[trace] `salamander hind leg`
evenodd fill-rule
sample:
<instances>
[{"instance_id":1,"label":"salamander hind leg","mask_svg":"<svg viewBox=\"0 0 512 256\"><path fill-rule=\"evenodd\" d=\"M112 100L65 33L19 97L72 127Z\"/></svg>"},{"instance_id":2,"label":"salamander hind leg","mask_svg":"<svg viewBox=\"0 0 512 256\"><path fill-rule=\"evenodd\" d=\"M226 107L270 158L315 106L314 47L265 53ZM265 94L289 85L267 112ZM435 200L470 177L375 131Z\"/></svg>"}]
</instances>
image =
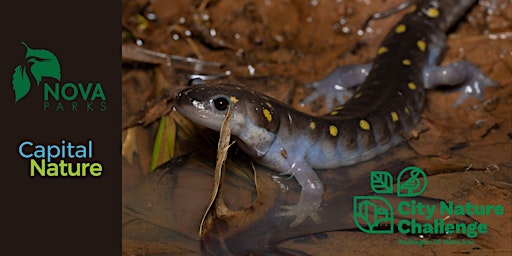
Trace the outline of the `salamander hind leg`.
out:
<instances>
[{"instance_id":1,"label":"salamander hind leg","mask_svg":"<svg viewBox=\"0 0 512 256\"><path fill-rule=\"evenodd\" d=\"M371 64L358 65L342 66L337 68L324 78L321 80L310 83L305 85L306 88L313 88L316 90L302 101L303 105L310 103L319 97L324 95L327 109L332 110L335 100L342 104L353 95L348 89L357 86L363 82L371 69Z\"/></svg>"},{"instance_id":2,"label":"salamander hind leg","mask_svg":"<svg viewBox=\"0 0 512 256\"><path fill-rule=\"evenodd\" d=\"M484 94L484 87L497 86L499 85L480 71L481 70L469 62L463 61L458 61L445 66L435 66L429 67L424 70L424 82L427 89L441 85L460 86L461 95L458 98L453 105L456 106L461 104L470 96L480 99Z\"/></svg>"},{"instance_id":3,"label":"salamander hind leg","mask_svg":"<svg viewBox=\"0 0 512 256\"><path fill-rule=\"evenodd\" d=\"M290 173L298 182L302 188L298 205L282 206L282 211L276 215L280 217L296 216L296 218L290 225L290 227L294 227L300 225L309 215L315 223L320 223L321 221L317 213L322 201L322 196L324 191L323 184L313 169L304 161L300 161L291 163Z\"/></svg>"}]
</instances>

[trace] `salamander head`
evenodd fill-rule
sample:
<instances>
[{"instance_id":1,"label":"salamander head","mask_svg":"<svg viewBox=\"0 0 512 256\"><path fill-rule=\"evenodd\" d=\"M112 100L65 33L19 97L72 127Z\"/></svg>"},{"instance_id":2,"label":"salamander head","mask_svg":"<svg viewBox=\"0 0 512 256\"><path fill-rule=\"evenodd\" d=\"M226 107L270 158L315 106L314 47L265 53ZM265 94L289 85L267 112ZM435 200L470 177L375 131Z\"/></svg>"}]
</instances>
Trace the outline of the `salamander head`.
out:
<instances>
[{"instance_id":1,"label":"salamander head","mask_svg":"<svg viewBox=\"0 0 512 256\"><path fill-rule=\"evenodd\" d=\"M188 119L197 124L219 131L229 107L231 107L232 118L231 123L231 133L238 138L243 150L252 155L259 156L263 155L275 138L275 134L279 126L279 122L272 104L273 100L266 96L240 86L228 84L217 84L200 84L192 85L179 93L175 107L178 112Z\"/></svg>"}]
</instances>

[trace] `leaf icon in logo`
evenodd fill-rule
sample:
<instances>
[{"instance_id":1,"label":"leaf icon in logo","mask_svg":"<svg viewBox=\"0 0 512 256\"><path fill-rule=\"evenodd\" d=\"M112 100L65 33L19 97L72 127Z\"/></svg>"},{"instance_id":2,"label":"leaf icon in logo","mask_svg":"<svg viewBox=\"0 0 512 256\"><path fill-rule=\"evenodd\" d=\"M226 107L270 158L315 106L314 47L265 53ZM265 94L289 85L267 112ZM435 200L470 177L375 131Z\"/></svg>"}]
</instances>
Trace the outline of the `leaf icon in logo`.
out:
<instances>
[{"instance_id":1,"label":"leaf icon in logo","mask_svg":"<svg viewBox=\"0 0 512 256\"><path fill-rule=\"evenodd\" d=\"M392 175L388 172L384 171L372 171L370 175L371 180L370 184L371 188L375 193L386 194L391 194L393 191L393 179Z\"/></svg>"},{"instance_id":2,"label":"leaf icon in logo","mask_svg":"<svg viewBox=\"0 0 512 256\"><path fill-rule=\"evenodd\" d=\"M30 87L30 80L27 75L25 67L21 65L18 65L15 69L13 74L12 79L13 88L15 92L15 102L16 102L27 94L28 94Z\"/></svg>"},{"instance_id":3,"label":"leaf icon in logo","mask_svg":"<svg viewBox=\"0 0 512 256\"><path fill-rule=\"evenodd\" d=\"M61 76L61 70L59 62L56 56L50 51L43 49L32 49L24 42L21 43L26 47L25 61L26 61L25 65L20 65L15 68L12 81L15 94L15 102L27 95L33 82L38 87L44 77L54 78L60 82Z\"/></svg>"},{"instance_id":4,"label":"leaf icon in logo","mask_svg":"<svg viewBox=\"0 0 512 256\"><path fill-rule=\"evenodd\" d=\"M47 50L43 49L31 49L26 43L22 42L22 44L26 47L27 51L25 55L26 60L28 65L32 62L31 71L38 86L41 81L43 77L50 77L60 81L61 77L61 71L59 62L57 58L54 54Z\"/></svg>"}]
</instances>

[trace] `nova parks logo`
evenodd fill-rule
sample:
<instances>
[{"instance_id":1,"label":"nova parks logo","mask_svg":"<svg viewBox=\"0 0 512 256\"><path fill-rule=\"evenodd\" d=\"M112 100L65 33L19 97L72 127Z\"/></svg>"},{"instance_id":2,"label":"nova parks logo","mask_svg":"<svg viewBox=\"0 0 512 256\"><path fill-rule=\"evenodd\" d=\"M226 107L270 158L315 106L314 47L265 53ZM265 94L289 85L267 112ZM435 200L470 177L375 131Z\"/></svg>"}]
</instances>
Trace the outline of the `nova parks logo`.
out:
<instances>
[{"instance_id":1,"label":"nova parks logo","mask_svg":"<svg viewBox=\"0 0 512 256\"><path fill-rule=\"evenodd\" d=\"M51 51L44 49L32 49L24 42L21 43L26 48L25 59L25 63L16 67L12 76L12 82L16 103L28 95L31 89L37 88L42 86L43 92L43 110L67 111L76 111L80 110L87 111L105 111L107 108L107 101L101 83L97 82L61 82L61 67L58 58Z\"/></svg>"}]
</instances>

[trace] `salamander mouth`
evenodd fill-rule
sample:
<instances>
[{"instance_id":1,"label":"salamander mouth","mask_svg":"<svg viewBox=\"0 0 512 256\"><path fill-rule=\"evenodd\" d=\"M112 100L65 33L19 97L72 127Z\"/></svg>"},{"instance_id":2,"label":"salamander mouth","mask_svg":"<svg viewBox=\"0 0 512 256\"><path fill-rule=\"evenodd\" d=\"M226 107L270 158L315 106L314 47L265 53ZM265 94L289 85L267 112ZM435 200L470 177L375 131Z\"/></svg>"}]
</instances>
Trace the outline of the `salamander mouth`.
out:
<instances>
[{"instance_id":1,"label":"salamander mouth","mask_svg":"<svg viewBox=\"0 0 512 256\"><path fill-rule=\"evenodd\" d=\"M219 131L224 117L222 114L216 113L212 110L209 103L192 98L187 95L187 90L179 94L176 101L175 108L177 112L194 123L204 126L211 129Z\"/></svg>"}]
</instances>

